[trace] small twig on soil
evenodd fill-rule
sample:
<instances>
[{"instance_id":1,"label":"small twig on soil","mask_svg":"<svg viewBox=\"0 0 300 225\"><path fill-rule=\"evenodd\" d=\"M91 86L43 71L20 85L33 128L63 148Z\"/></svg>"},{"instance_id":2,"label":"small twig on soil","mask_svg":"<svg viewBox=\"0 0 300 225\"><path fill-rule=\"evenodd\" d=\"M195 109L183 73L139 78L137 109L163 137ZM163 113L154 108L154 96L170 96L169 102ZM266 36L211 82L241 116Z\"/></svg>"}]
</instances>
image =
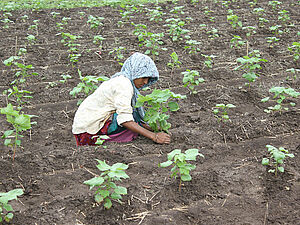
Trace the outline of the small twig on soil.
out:
<instances>
[{"instance_id":1,"label":"small twig on soil","mask_svg":"<svg viewBox=\"0 0 300 225\"><path fill-rule=\"evenodd\" d=\"M73 172L74 170L74 166L72 162L71 164Z\"/></svg>"},{"instance_id":2,"label":"small twig on soil","mask_svg":"<svg viewBox=\"0 0 300 225\"><path fill-rule=\"evenodd\" d=\"M65 114L66 118L70 119L69 118L69 117L65 111L63 110L61 111Z\"/></svg>"},{"instance_id":3,"label":"small twig on soil","mask_svg":"<svg viewBox=\"0 0 300 225\"><path fill-rule=\"evenodd\" d=\"M170 209L172 210L176 210L182 212L186 212L188 210L188 206L182 206L184 207L174 208Z\"/></svg>"},{"instance_id":4,"label":"small twig on soil","mask_svg":"<svg viewBox=\"0 0 300 225\"><path fill-rule=\"evenodd\" d=\"M141 224L147 215L146 213L142 218L138 224L139 225Z\"/></svg>"},{"instance_id":5,"label":"small twig on soil","mask_svg":"<svg viewBox=\"0 0 300 225\"><path fill-rule=\"evenodd\" d=\"M145 201L144 201L137 197L133 195L132 194L132 198L134 198L140 201L145 204Z\"/></svg>"},{"instance_id":6,"label":"small twig on soil","mask_svg":"<svg viewBox=\"0 0 300 225\"><path fill-rule=\"evenodd\" d=\"M145 212L134 214L134 216L132 217L127 218L124 220L134 220L143 218L145 215L150 215L152 214L148 211L145 211Z\"/></svg>"},{"instance_id":7,"label":"small twig on soil","mask_svg":"<svg viewBox=\"0 0 300 225\"><path fill-rule=\"evenodd\" d=\"M32 140L31 137L32 133L31 135L31 129L29 130L30 142Z\"/></svg>"},{"instance_id":8,"label":"small twig on soil","mask_svg":"<svg viewBox=\"0 0 300 225\"><path fill-rule=\"evenodd\" d=\"M225 133L223 135L225 145L227 146L227 143Z\"/></svg>"},{"instance_id":9,"label":"small twig on soil","mask_svg":"<svg viewBox=\"0 0 300 225\"><path fill-rule=\"evenodd\" d=\"M96 55L100 57L101 60L102 58L103 57L99 54L100 53L94 52Z\"/></svg>"},{"instance_id":10,"label":"small twig on soil","mask_svg":"<svg viewBox=\"0 0 300 225\"><path fill-rule=\"evenodd\" d=\"M266 204L266 209L264 219L264 225L266 224L268 213L268 209L269 205L268 207L268 201Z\"/></svg>"},{"instance_id":11,"label":"small twig on soil","mask_svg":"<svg viewBox=\"0 0 300 225\"><path fill-rule=\"evenodd\" d=\"M247 55L246 53L247 57L249 53L249 43L248 40L246 45L247 47L246 51Z\"/></svg>"},{"instance_id":12,"label":"small twig on soil","mask_svg":"<svg viewBox=\"0 0 300 225\"><path fill-rule=\"evenodd\" d=\"M132 144L127 144L124 146L131 146L141 151L142 151L144 150Z\"/></svg>"},{"instance_id":13,"label":"small twig on soil","mask_svg":"<svg viewBox=\"0 0 300 225\"><path fill-rule=\"evenodd\" d=\"M98 175L92 172L85 167L83 165L82 168L83 168L88 172L93 175L97 177Z\"/></svg>"},{"instance_id":14,"label":"small twig on soil","mask_svg":"<svg viewBox=\"0 0 300 225\"><path fill-rule=\"evenodd\" d=\"M204 202L208 205L212 205L209 201L204 199Z\"/></svg>"},{"instance_id":15,"label":"small twig on soil","mask_svg":"<svg viewBox=\"0 0 300 225\"><path fill-rule=\"evenodd\" d=\"M244 126L243 125L241 126L242 130L246 136L248 140L249 138L249 137Z\"/></svg>"},{"instance_id":16,"label":"small twig on soil","mask_svg":"<svg viewBox=\"0 0 300 225\"><path fill-rule=\"evenodd\" d=\"M155 193L149 200L150 203L154 197L159 193L161 192L159 191Z\"/></svg>"},{"instance_id":17,"label":"small twig on soil","mask_svg":"<svg viewBox=\"0 0 300 225\"><path fill-rule=\"evenodd\" d=\"M233 168L234 169L239 169L246 166L250 165L252 163L246 163L248 164L243 164L243 165Z\"/></svg>"},{"instance_id":18,"label":"small twig on soil","mask_svg":"<svg viewBox=\"0 0 300 225\"><path fill-rule=\"evenodd\" d=\"M226 196L225 200L224 201L221 206L223 207L225 204L230 194L229 192Z\"/></svg>"},{"instance_id":19,"label":"small twig on soil","mask_svg":"<svg viewBox=\"0 0 300 225\"><path fill-rule=\"evenodd\" d=\"M16 36L15 45L15 56L17 56L17 46L18 40L18 36Z\"/></svg>"}]
</instances>

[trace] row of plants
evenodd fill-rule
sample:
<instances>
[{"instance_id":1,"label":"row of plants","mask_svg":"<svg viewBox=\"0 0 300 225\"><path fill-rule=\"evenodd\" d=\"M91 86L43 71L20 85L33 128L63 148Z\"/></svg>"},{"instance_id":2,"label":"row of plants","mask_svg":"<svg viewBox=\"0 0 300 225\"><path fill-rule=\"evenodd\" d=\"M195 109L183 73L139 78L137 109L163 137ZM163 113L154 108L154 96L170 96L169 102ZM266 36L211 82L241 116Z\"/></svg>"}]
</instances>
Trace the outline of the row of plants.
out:
<instances>
[{"instance_id":1,"label":"row of plants","mask_svg":"<svg viewBox=\"0 0 300 225\"><path fill-rule=\"evenodd\" d=\"M7 97L7 106L1 109L1 114L6 115L7 122L11 124L14 129L5 131L3 136L4 144L13 148L13 160L15 156L16 147L21 145L22 132L31 129L33 115L27 115L22 112L22 106L27 102L23 99L31 99L30 91L24 90L27 78L38 74L31 72L34 66L25 64L26 49L20 49L18 55L9 58L3 63L15 73L15 79L9 84L13 86L4 93ZM184 47L189 54L200 54L200 42L196 40L191 40L190 31L184 28L188 24L189 18L184 21L175 16L184 15L183 7L179 6L173 9L174 18L167 18L165 26L168 32L160 33L154 33L148 30L146 25L132 23L135 29L134 34L138 37L139 47L147 48L146 53L154 59L159 55L159 51L164 49L159 47L163 44L164 33L168 34L171 41L176 42L181 41L185 43ZM103 161L98 160L97 168L101 171L101 175L84 182L92 188L97 187L94 200L99 203L103 202L105 208L109 209L112 205L111 199L119 201L127 192L127 188L115 185L115 181L129 178L125 171L129 167L121 162L110 166ZM169 117L168 111L177 111L180 105L172 99L183 99L187 96L176 94L169 90L160 90L154 89L151 94L144 96L139 96L137 107L143 106L147 109L145 119L154 130L168 132L171 126L167 121ZM182 182L191 180L190 171L196 168L193 164L188 164L186 160L196 160L196 156L202 156L197 149L187 149L184 154L178 148L168 154L168 161L160 163L160 167L167 167L173 165L171 172L171 177L180 177L179 190ZM243 72L242 77L248 80L248 87L259 78L258 71L262 68L260 63L267 63L267 60L262 58L258 50L253 50L236 60L240 65L234 69ZM268 91L275 96L263 98L261 102L275 101L277 105L268 107L264 112L288 111L290 106L294 107L296 103L289 99L298 97L300 93L291 88L279 87L273 87ZM64 31L64 26L68 25L69 18L63 18L61 24L57 23L57 28L62 39L61 43L68 47L68 57L72 66L75 67L80 57L79 48L80 44L76 42L81 37ZM295 157L288 150L267 145L267 149L271 156L262 160L262 165L275 166L268 172L274 172L277 177L277 172L284 172L283 165L285 157ZM105 81L107 77L83 76L78 68L80 82L69 94L75 97L89 95L97 88L100 82ZM246 31L246 41L236 34L231 41L232 48L240 48L245 47L251 36L255 34L257 28L249 27L243 27L242 22L234 15L232 11L228 11L227 19L233 29L241 29ZM182 73L182 84L189 89L191 95L196 95L200 84L204 82L198 71L188 69ZM22 194L20 188L6 193L0 193L0 218L9 221L12 217L12 209L7 202ZM216 104L212 110L218 121L223 122L231 121L227 112L236 106L232 104L223 104ZM89 16L87 22L94 33L99 34L97 29L101 26L102 19ZM167 66L171 69L171 73L181 65L178 55L174 52L170 56L170 61ZM132 6L124 6L120 12L124 20L130 20L136 9ZM153 21L161 22L163 13L159 7L155 9L146 11ZM122 52L125 48L119 47L109 51L115 60L121 64L124 58ZM28 39L29 45L33 45L38 35L38 21L35 21L29 30L34 31ZM292 54L295 61L299 60L299 42L294 42L287 48ZM212 69L214 56L202 54L204 65ZM94 42L101 49L105 39L100 35L94 35ZM276 35L281 35L286 29L281 32L281 26L288 27L287 23L269 29ZM288 13L281 10L279 14L282 18L278 19L283 22L289 21ZM208 31L211 38L219 38L218 31L213 29ZM273 46L279 39L275 36L267 39ZM61 83L65 83L71 77L68 75L62 75ZM214 1L226 6L230 1ZM105 137L100 137L99 145L104 143ZM263 14L263 10L257 9L253 12ZM14 106L10 103L13 98L18 105ZM271 10L277 10L280 4L275 5ZM260 22L266 24L265 20L259 19ZM214 22L213 15L209 21ZM10 22L2 22L9 26ZM52 17L57 16L53 12ZM6 14L8 20L10 14ZM211 13L206 9L208 15Z\"/></svg>"}]
</instances>

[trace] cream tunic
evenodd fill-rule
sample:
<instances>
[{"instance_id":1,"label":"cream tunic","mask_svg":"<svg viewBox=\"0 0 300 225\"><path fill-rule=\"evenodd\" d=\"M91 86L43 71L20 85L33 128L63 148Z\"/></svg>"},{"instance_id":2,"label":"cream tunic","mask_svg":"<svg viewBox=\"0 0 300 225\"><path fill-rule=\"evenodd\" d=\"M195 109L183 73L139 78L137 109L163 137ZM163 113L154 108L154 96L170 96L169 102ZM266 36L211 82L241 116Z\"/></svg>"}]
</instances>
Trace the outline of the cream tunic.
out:
<instances>
[{"instance_id":1,"label":"cream tunic","mask_svg":"<svg viewBox=\"0 0 300 225\"><path fill-rule=\"evenodd\" d=\"M72 128L72 134L78 134L86 132L92 134L96 134L103 126L106 120L115 112L118 114L117 123L120 125L125 122L130 121L134 121L132 113L133 111L131 104L131 100L134 92L131 81L127 78L121 75L104 82L98 87L96 91L85 99L80 105L75 115Z\"/></svg>"}]
</instances>

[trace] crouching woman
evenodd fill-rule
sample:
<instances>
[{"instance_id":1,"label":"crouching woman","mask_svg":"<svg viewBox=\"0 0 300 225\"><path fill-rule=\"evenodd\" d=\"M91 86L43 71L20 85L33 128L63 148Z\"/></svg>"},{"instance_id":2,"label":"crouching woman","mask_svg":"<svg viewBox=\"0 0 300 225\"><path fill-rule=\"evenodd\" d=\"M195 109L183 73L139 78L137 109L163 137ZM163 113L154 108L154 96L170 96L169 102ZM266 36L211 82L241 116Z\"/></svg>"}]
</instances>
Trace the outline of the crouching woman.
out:
<instances>
[{"instance_id":1,"label":"crouching woman","mask_svg":"<svg viewBox=\"0 0 300 225\"><path fill-rule=\"evenodd\" d=\"M134 53L123 64L121 71L112 76L110 80L104 82L97 88L95 92L86 98L80 105L75 114L72 130L76 140L77 146L88 145L94 145L99 135L106 135L110 138L106 141L121 142L130 142L140 134L160 144L169 144L171 139L170 135L162 132L154 133L151 129L143 120L145 113L143 107L135 108L136 101L140 90L153 84L159 80L159 74L156 65L150 57L140 53Z\"/></svg>"}]
</instances>

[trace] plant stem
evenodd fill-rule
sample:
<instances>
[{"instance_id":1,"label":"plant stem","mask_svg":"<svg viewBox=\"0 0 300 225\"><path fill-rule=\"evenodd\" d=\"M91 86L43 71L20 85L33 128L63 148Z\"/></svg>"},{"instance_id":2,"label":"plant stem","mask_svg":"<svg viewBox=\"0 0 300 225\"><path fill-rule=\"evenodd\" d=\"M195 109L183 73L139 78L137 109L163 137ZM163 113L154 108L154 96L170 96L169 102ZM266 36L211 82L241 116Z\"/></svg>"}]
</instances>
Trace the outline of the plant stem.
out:
<instances>
[{"instance_id":1,"label":"plant stem","mask_svg":"<svg viewBox=\"0 0 300 225\"><path fill-rule=\"evenodd\" d=\"M182 180L180 178L179 187L179 192L181 192L181 186Z\"/></svg>"}]
</instances>

